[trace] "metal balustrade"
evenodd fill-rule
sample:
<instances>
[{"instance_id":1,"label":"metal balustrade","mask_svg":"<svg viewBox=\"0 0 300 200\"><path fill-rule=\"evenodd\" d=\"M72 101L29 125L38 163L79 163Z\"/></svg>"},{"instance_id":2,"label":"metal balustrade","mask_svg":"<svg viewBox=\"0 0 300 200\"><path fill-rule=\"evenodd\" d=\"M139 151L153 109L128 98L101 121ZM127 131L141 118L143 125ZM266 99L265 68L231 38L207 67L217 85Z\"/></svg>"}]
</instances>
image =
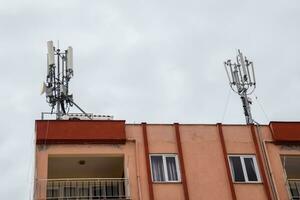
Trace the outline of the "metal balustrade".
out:
<instances>
[{"instance_id":1,"label":"metal balustrade","mask_svg":"<svg viewBox=\"0 0 300 200\"><path fill-rule=\"evenodd\" d=\"M290 191L292 198L292 200L300 200L300 179L288 179L288 183L289 185Z\"/></svg>"},{"instance_id":2,"label":"metal balustrade","mask_svg":"<svg viewBox=\"0 0 300 200\"><path fill-rule=\"evenodd\" d=\"M129 190L129 184L128 179L122 178L90 178L86 179L82 178L75 179L40 179L36 181L35 192L35 200L84 200L105 199L109 199L111 200L116 199L120 199L125 200L130 199Z\"/></svg>"}]
</instances>

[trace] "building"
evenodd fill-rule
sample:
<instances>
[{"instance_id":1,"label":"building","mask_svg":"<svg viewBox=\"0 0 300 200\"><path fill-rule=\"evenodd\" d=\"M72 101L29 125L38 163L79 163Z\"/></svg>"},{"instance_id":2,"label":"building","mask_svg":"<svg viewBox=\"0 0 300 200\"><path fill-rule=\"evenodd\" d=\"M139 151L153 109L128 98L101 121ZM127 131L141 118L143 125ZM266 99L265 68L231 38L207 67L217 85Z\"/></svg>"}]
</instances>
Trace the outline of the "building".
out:
<instances>
[{"instance_id":1,"label":"building","mask_svg":"<svg viewBox=\"0 0 300 200\"><path fill-rule=\"evenodd\" d=\"M278 199L282 200L293 199L300 199L300 122L272 122L268 125L261 125L197 124L145 124L128 124L121 120L39 120L35 121L36 129L36 163L34 200L54 199L58 200L97 199L167 200L220 200L229 200L234 199L253 200Z\"/></svg>"}]
</instances>

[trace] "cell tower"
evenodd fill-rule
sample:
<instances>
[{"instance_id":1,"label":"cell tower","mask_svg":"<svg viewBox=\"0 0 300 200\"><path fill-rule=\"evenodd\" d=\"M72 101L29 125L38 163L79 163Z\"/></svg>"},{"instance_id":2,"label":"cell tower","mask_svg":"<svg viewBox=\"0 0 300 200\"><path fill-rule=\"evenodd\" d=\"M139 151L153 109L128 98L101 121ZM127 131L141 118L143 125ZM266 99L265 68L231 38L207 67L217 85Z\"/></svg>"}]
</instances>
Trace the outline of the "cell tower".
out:
<instances>
[{"instance_id":1,"label":"cell tower","mask_svg":"<svg viewBox=\"0 0 300 200\"><path fill-rule=\"evenodd\" d=\"M43 89L41 94L46 93L46 100L49 104L51 108L51 115L52 113L56 114L56 119L62 119L63 116L68 114L69 108L75 105L81 112L85 114L85 116L91 119L90 116L85 113L73 100L73 95L69 93L69 82L73 75L73 51L72 47L68 47L68 49L63 52L58 48L54 48L53 41L48 41L47 44L48 48L47 61L47 70L46 83L43 84Z\"/></svg>"},{"instance_id":2,"label":"cell tower","mask_svg":"<svg viewBox=\"0 0 300 200\"><path fill-rule=\"evenodd\" d=\"M238 54L236 58L236 62L232 63L231 60L226 60L228 61L224 62L225 67L231 89L239 95L240 95L242 101L246 123L248 124L252 124L255 122L252 117L250 106L252 102L248 95L252 94L256 87L255 73L254 72L253 62L249 61L246 57L244 57L240 50L238 50Z\"/></svg>"}]
</instances>

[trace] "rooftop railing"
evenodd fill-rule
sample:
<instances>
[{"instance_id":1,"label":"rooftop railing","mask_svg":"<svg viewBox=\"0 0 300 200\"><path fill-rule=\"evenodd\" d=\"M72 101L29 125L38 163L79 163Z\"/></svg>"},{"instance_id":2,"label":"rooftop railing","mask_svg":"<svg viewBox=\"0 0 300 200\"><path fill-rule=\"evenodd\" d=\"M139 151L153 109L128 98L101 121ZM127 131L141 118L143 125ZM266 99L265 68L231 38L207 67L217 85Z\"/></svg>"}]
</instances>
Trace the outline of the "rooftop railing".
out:
<instances>
[{"instance_id":1,"label":"rooftop railing","mask_svg":"<svg viewBox=\"0 0 300 200\"><path fill-rule=\"evenodd\" d=\"M128 179L122 178L87 178L89 179L81 178L70 179L40 179L36 181L35 192L35 200L83 200L106 199L118 199L125 200L130 199L129 188L129 184Z\"/></svg>"},{"instance_id":2,"label":"rooftop railing","mask_svg":"<svg viewBox=\"0 0 300 200\"><path fill-rule=\"evenodd\" d=\"M91 113L84 113L86 114L80 113L69 113L67 114L62 116L62 120L79 119L79 120L81 119L90 120L88 119L95 120L113 120L114 117L111 115L99 115ZM56 113L48 112L42 112L41 115L41 120L45 120L56 119Z\"/></svg>"}]
</instances>

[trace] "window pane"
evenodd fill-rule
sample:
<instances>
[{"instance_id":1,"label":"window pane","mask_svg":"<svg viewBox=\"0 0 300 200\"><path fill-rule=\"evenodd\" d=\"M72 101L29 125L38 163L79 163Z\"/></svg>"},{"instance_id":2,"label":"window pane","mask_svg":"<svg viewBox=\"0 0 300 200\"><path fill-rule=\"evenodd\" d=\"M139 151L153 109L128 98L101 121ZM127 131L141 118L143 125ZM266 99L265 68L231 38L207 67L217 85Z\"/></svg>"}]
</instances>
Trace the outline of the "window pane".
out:
<instances>
[{"instance_id":1,"label":"window pane","mask_svg":"<svg viewBox=\"0 0 300 200\"><path fill-rule=\"evenodd\" d=\"M177 173L176 164L175 157L166 157L167 170L168 176L168 180L171 181L178 181L178 177Z\"/></svg>"},{"instance_id":2,"label":"window pane","mask_svg":"<svg viewBox=\"0 0 300 200\"><path fill-rule=\"evenodd\" d=\"M297 186L297 181L291 181L290 179L289 183L289 187L293 198L296 199L297 199L298 196L299 198L300 193L299 195L300 187L300 186Z\"/></svg>"},{"instance_id":3,"label":"window pane","mask_svg":"<svg viewBox=\"0 0 300 200\"><path fill-rule=\"evenodd\" d=\"M233 175L234 181L241 182L245 182L245 180L244 176L241 162L240 157L234 156L230 156L230 161L232 169L232 173Z\"/></svg>"},{"instance_id":4,"label":"window pane","mask_svg":"<svg viewBox=\"0 0 300 200\"><path fill-rule=\"evenodd\" d=\"M253 163L253 158L244 158L245 165L247 173L248 179L248 181L258 181L257 175L255 170L254 161Z\"/></svg>"},{"instance_id":5,"label":"window pane","mask_svg":"<svg viewBox=\"0 0 300 200\"><path fill-rule=\"evenodd\" d=\"M165 181L165 178L163 166L163 161L162 156L151 156L152 172L152 177L153 181Z\"/></svg>"}]
</instances>

